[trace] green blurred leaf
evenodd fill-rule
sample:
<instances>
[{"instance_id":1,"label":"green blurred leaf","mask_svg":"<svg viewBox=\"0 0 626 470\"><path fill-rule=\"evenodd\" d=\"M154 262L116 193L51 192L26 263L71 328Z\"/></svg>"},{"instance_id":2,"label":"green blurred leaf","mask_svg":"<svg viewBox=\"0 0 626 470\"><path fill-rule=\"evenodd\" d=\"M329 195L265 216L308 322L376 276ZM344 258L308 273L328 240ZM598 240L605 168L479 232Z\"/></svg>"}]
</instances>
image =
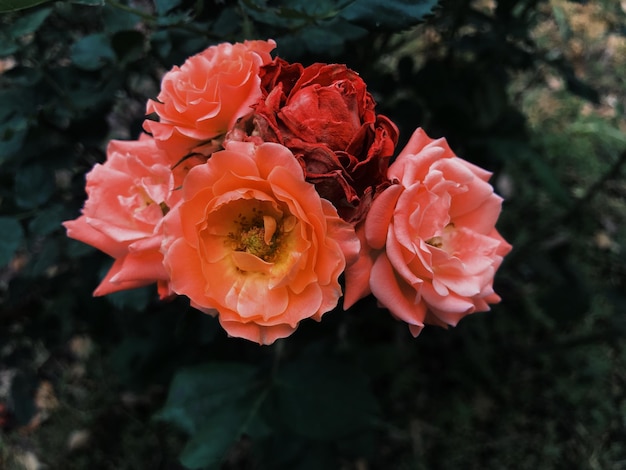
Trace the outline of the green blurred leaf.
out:
<instances>
[{"instance_id":1,"label":"green blurred leaf","mask_svg":"<svg viewBox=\"0 0 626 470\"><path fill-rule=\"evenodd\" d=\"M39 83L43 76L42 70L40 68L21 66L17 66L3 73L5 79L7 79L13 86L28 87L34 87Z\"/></svg>"},{"instance_id":2,"label":"green blurred leaf","mask_svg":"<svg viewBox=\"0 0 626 470\"><path fill-rule=\"evenodd\" d=\"M24 238L24 234L21 224L16 219L8 217L0 217L0 267L6 266L12 259L16 251L22 243Z\"/></svg>"},{"instance_id":3,"label":"green blurred leaf","mask_svg":"<svg viewBox=\"0 0 626 470\"><path fill-rule=\"evenodd\" d=\"M178 13L171 13L167 15L163 16L157 16L157 25L162 26L167 26L176 25L189 22L190 18L189 12L185 11Z\"/></svg>"},{"instance_id":4,"label":"green blurred leaf","mask_svg":"<svg viewBox=\"0 0 626 470\"><path fill-rule=\"evenodd\" d=\"M116 56L115 52L111 46L109 38L105 35L101 33L97 33L83 37L72 45L71 52L71 58L73 63L78 67L89 71L97 70L116 60Z\"/></svg>"},{"instance_id":5,"label":"green blurred leaf","mask_svg":"<svg viewBox=\"0 0 626 470\"><path fill-rule=\"evenodd\" d=\"M119 309L129 309L137 311L141 311L146 308L150 300L152 294L152 290L150 286L145 287L130 289L112 293L106 296L108 301L114 306Z\"/></svg>"},{"instance_id":6,"label":"green blurred leaf","mask_svg":"<svg viewBox=\"0 0 626 470\"><path fill-rule=\"evenodd\" d=\"M105 5L105 0L71 0L71 3L83 5L94 6L101 6Z\"/></svg>"},{"instance_id":7,"label":"green blurred leaf","mask_svg":"<svg viewBox=\"0 0 626 470\"><path fill-rule=\"evenodd\" d=\"M257 413L268 392L259 389L256 379L257 368L247 364L231 362L215 362L184 369L177 373L172 382L165 405L155 418L173 423L190 434L190 438L181 455L181 461L187 468L216 468L226 453L243 433L264 437L270 430Z\"/></svg>"},{"instance_id":8,"label":"green blurred leaf","mask_svg":"<svg viewBox=\"0 0 626 470\"><path fill-rule=\"evenodd\" d=\"M35 33L39 27L40 27L50 14L52 12L52 8L42 8L20 17L11 26L10 31L11 37L17 38L27 34Z\"/></svg>"},{"instance_id":9,"label":"green blurred leaf","mask_svg":"<svg viewBox=\"0 0 626 470\"><path fill-rule=\"evenodd\" d=\"M258 22L279 28L292 29L296 29L314 21L313 17L298 8L300 2L287 0L270 6L265 0L243 0L241 4L246 15Z\"/></svg>"},{"instance_id":10,"label":"green blurred leaf","mask_svg":"<svg viewBox=\"0 0 626 470\"><path fill-rule=\"evenodd\" d=\"M540 185L553 200L565 208L571 207L573 200L568 190L561 182L559 177L554 170L544 159L542 155L534 151L527 143L514 140L492 138L488 141L488 145L492 148L495 154L506 155L510 158L517 159L527 165L531 175L536 178Z\"/></svg>"},{"instance_id":11,"label":"green blurred leaf","mask_svg":"<svg viewBox=\"0 0 626 470\"><path fill-rule=\"evenodd\" d=\"M28 8L44 3L49 0L0 0L0 12L14 11Z\"/></svg>"},{"instance_id":12,"label":"green blurred leaf","mask_svg":"<svg viewBox=\"0 0 626 470\"><path fill-rule=\"evenodd\" d=\"M163 16L177 7L181 4L182 0L155 0L156 11L158 15Z\"/></svg>"},{"instance_id":13,"label":"green blurred leaf","mask_svg":"<svg viewBox=\"0 0 626 470\"><path fill-rule=\"evenodd\" d=\"M309 51L314 54L327 54L334 55L342 52L347 41L355 40L367 34L367 30L352 24L340 18L334 18L333 20L322 22L302 28L298 33L279 37L277 40L279 53L287 55L297 55L304 50Z\"/></svg>"},{"instance_id":14,"label":"green blurred leaf","mask_svg":"<svg viewBox=\"0 0 626 470\"><path fill-rule=\"evenodd\" d=\"M154 358L155 352L159 349L159 344L151 338L138 337L134 336L124 338L111 352L109 356L109 360L115 371L117 377L124 383L132 383L134 378L141 375L142 369Z\"/></svg>"},{"instance_id":15,"label":"green blurred leaf","mask_svg":"<svg viewBox=\"0 0 626 470\"><path fill-rule=\"evenodd\" d=\"M602 144L606 140L611 140L620 146L626 146L626 133L604 120L598 120L586 122L576 122L571 124L568 129L575 134L579 134L588 137L597 137ZM617 149L610 149L614 151Z\"/></svg>"},{"instance_id":16,"label":"green blurred leaf","mask_svg":"<svg viewBox=\"0 0 626 470\"><path fill-rule=\"evenodd\" d=\"M144 35L138 31L119 31L112 37L111 44L117 55L118 59L121 64L126 64L140 59L144 54Z\"/></svg>"},{"instance_id":17,"label":"green blurred leaf","mask_svg":"<svg viewBox=\"0 0 626 470\"><path fill-rule=\"evenodd\" d=\"M0 57L5 57L10 55L16 52L19 48L18 44L14 42L10 39L4 37L0 37Z\"/></svg>"},{"instance_id":18,"label":"green blurred leaf","mask_svg":"<svg viewBox=\"0 0 626 470\"><path fill-rule=\"evenodd\" d=\"M254 378L258 370L253 366L241 363L227 362L215 362L184 369L177 373L171 384L166 402L162 410L157 414L156 418L173 423L190 434L198 432L217 411L223 407L238 401L244 396L252 391L255 385Z\"/></svg>"},{"instance_id":19,"label":"green blurred leaf","mask_svg":"<svg viewBox=\"0 0 626 470\"><path fill-rule=\"evenodd\" d=\"M19 425L25 425L29 423L37 410L35 403L35 395L37 387L37 379L33 373L29 371L19 371L10 383L10 399L13 403L13 410L16 420Z\"/></svg>"},{"instance_id":20,"label":"green blurred leaf","mask_svg":"<svg viewBox=\"0 0 626 470\"><path fill-rule=\"evenodd\" d=\"M377 402L369 387L367 376L351 365L336 358L319 357L314 359L307 358L287 364L278 374L277 407L286 425L300 435L315 439L331 440L358 433L371 428L379 411Z\"/></svg>"},{"instance_id":21,"label":"green blurred leaf","mask_svg":"<svg viewBox=\"0 0 626 470\"><path fill-rule=\"evenodd\" d=\"M18 170L15 177L15 193L16 203L19 207L27 209L32 209L37 207L48 201L48 200L55 190L56 186L53 172L42 164L38 165L32 165L23 167Z\"/></svg>"},{"instance_id":22,"label":"green blurred leaf","mask_svg":"<svg viewBox=\"0 0 626 470\"><path fill-rule=\"evenodd\" d=\"M212 29L213 33L223 37L231 35L237 31L240 26L241 20L237 9L231 7L227 7L222 10L213 24Z\"/></svg>"},{"instance_id":23,"label":"green blurred leaf","mask_svg":"<svg viewBox=\"0 0 626 470\"><path fill-rule=\"evenodd\" d=\"M60 252L58 242L57 240L48 240L43 246L41 250L33 255L29 262L24 274L30 277L36 277L44 275L48 269L54 266L59 260L59 254Z\"/></svg>"},{"instance_id":24,"label":"green blurred leaf","mask_svg":"<svg viewBox=\"0 0 626 470\"><path fill-rule=\"evenodd\" d=\"M24 117L32 114L37 105L36 92L28 87L12 87L0 90L0 103L3 103L0 107L0 123L8 124L11 122L16 122Z\"/></svg>"},{"instance_id":25,"label":"green blurred leaf","mask_svg":"<svg viewBox=\"0 0 626 470\"><path fill-rule=\"evenodd\" d=\"M425 17L432 14L434 7L438 4L438 0L353 0L340 14L341 17L351 22L367 26L371 28L391 30L394 31L414 25L424 20Z\"/></svg>"},{"instance_id":26,"label":"green blurred leaf","mask_svg":"<svg viewBox=\"0 0 626 470\"><path fill-rule=\"evenodd\" d=\"M17 115L5 122L0 124L0 164L7 160L21 149L28 130L28 120L22 116Z\"/></svg>"},{"instance_id":27,"label":"green blurred leaf","mask_svg":"<svg viewBox=\"0 0 626 470\"><path fill-rule=\"evenodd\" d=\"M53 205L42 210L32 219L28 225L28 229L31 234L42 236L47 235L57 230L61 230L63 228L61 224L63 221L69 219L68 211L62 205Z\"/></svg>"},{"instance_id":28,"label":"green blurred leaf","mask_svg":"<svg viewBox=\"0 0 626 470\"><path fill-rule=\"evenodd\" d=\"M132 30L140 20L139 16L131 12L124 11L107 4L103 9L102 14L103 22L105 30L110 33L116 33L120 31L128 31Z\"/></svg>"},{"instance_id":29,"label":"green blurred leaf","mask_svg":"<svg viewBox=\"0 0 626 470\"><path fill-rule=\"evenodd\" d=\"M72 259L76 259L86 255L94 253L96 249L90 245L70 238L65 238L65 255Z\"/></svg>"},{"instance_id":30,"label":"green blurred leaf","mask_svg":"<svg viewBox=\"0 0 626 470\"><path fill-rule=\"evenodd\" d=\"M185 446L180 457L180 461L188 469L207 469L217 468L227 452L245 431L250 414L254 412L254 400L246 402L227 402L215 410L206 418L204 426L190 440Z\"/></svg>"}]
</instances>

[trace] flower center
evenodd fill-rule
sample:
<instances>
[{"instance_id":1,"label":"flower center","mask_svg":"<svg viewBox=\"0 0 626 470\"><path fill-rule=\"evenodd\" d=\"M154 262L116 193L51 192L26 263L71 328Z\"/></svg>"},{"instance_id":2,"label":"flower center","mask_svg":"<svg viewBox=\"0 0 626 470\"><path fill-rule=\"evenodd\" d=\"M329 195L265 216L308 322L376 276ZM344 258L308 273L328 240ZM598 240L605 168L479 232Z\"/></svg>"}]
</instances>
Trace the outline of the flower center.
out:
<instances>
[{"instance_id":1,"label":"flower center","mask_svg":"<svg viewBox=\"0 0 626 470\"><path fill-rule=\"evenodd\" d=\"M275 217L271 215L265 215L257 211L253 211L253 216L251 220L245 217L240 217L238 222L241 228L236 234L229 234L229 238L234 242L233 250L249 253L261 259L266 262L272 262L276 261L281 243L284 233L284 220L277 221Z\"/></svg>"},{"instance_id":2,"label":"flower center","mask_svg":"<svg viewBox=\"0 0 626 470\"><path fill-rule=\"evenodd\" d=\"M455 225L451 222L446 225L442 231L441 235L437 235L432 237L425 241L428 245L445 250L450 248L450 240L455 230Z\"/></svg>"},{"instance_id":3,"label":"flower center","mask_svg":"<svg viewBox=\"0 0 626 470\"><path fill-rule=\"evenodd\" d=\"M244 251L260 258L266 261L271 261L276 250L278 244L276 239L278 238L276 233L270 238L269 243L266 240L266 232L264 227L258 226L253 226L246 230L242 230L239 235L239 242L236 248L236 251Z\"/></svg>"},{"instance_id":4,"label":"flower center","mask_svg":"<svg viewBox=\"0 0 626 470\"><path fill-rule=\"evenodd\" d=\"M441 236L434 236L427 240L426 241L427 244L434 247L439 248L443 247L443 240Z\"/></svg>"}]
</instances>

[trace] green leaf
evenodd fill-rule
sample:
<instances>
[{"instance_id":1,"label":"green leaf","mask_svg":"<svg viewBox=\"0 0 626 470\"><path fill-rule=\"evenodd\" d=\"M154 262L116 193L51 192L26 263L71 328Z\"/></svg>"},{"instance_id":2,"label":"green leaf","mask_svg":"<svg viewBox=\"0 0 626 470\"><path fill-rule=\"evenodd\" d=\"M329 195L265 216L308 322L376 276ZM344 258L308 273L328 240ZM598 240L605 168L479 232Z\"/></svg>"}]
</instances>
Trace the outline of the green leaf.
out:
<instances>
[{"instance_id":1,"label":"green leaf","mask_svg":"<svg viewBox=\"0 0 626 470\"><path fill-rule=\"evenodd\" d=\"M13 38L17 38L29 34L34 33L43 23L52 11L52 8L42 8L18 18L11 26L10 33Z\"/></svg>"},{"instance_id":2,"label":"green leaf","mask_svg":"<svg viewBox=\"0 0 626 470\"><path fill-rule=\"evenodd\" d=\"M59 205L54 205L41 211L32 219L28 225L28 229L31 234L41 236L47 235L57 230L61 230L62 226L61 223L71 217L63 206Z\"/></svg>"},{"instance_id":3,"label":"green leaf","mask_svg":"<svg viewBox=\"0 0 626 470\"><path fill-rule=\"evenodd\" d=\"M14 11L28 8L44 3L49 0L0 0L0 12Z\"/></svg>"},{"instance_id":4,"label":"green leaf","mask_svg":"<svg viewBox=\"0 0 626 470\"><path fill-rule=\"evenodd\" d=\"M114 35L111 42L112 46L116 53L119 61L122 64L126 64L140 59L144 54L144 35L138 31L120 31Z\"/></svg>"},{"instance_id":5,"label":"green leaf","mask_svg":"<svg viewBox=\"0 0 626 470\"><path fill-rule=\"evenodd\" d=\"M136 14L119 9L107 4L102 11L102 15L105 31L112 33L116 33L120 31L131 31L137 24L140 20L140 17Z\"/></svg>"},{"instance_id":6,"label":"green leaf","mask_svg":"<svg viewBox=\"0 0 626 470\"><path fill-rule=\"evenodd\" d=\"M202 429L191 438L184 448L180 457L180 461L186 468L193 469L219 468L220 463L227 452L240 437L246 426L250 414L252 411L253 400L247 403L227 402L208 416Z\"/></svg>"},{"instance_id":7,"label":"green leaf","mask_svg":"<svg viewBox=\"0 0 626 470\"><path fill-rule=\"evenodd\" d=\"M181 0L155 0L156 11L159 16L163 16L177 7L181 4Z\"/></svg>"},{"instance_id":8,"label":"green leaf","mask_svg":"<svg viewBox=\"0 0 626 470\"><path fill-rule=\"evenodd\" d=\"M214 362L182 370L175 376L170 387L168 397L162 410L155 417L175 424L188 433L193 434L203 428L216 412L223 407L238 401L244 396L252 391L255 385L254 380L257 371L255 367L246 364L230 362Z\"/></svg>"},{"instance_id":9,"label":"green leaf","mask_svg":"<svg viewBox=\"0 0 626 470\"><path fill-rule=\"evenodd\" d=\"M73 44L71 50L71 58L74 64L79 68L92 71L97 70L103 67L108 63L113 63L116 59L116 55L111 45L108 37L101 33L85 36Z\"/></svg>"},{"instance_id":10,"label":"green leaf","mask_svg":"<svg viewBox=\"0 0 626 470\"><path fill-rule=\"evenodd\" d=\"M40 68L20 66L17 66L3 73L5 79L14 86L27 87L34 88L41 80L43 76L42 70Z\"/></svg>"},{"instance_id":11,"label":"green leaf","mask_svg":"<svg viewBox=\"0 0 626 470\"><path fill-rule=\"evenodd\" d=\"M4 37L0 37L0 57L6 57L16 52L19 48L18 44L11 40Z\"/></svg>"},{"instance_id":12,"label":"green leaf","mask_svg":"<svg viewBox=\"0 0 626 470\"><path fill-rule=\"evenodd\" d=\"M368 380L364 373L337 358L328 358L320 357L313 359L307 358L287 364L278 374L277 407L286 425L296 433L313 439L332 440L370 429L378 413L378 405L369 387Z\"/></svg>"},{"instance_id":13,"label":"green leaf","mask_svg":"<svg viewBox=\"0 0 626 470\"><path fill-rule=\"evenodd\" d=\"M293 29L301 28L308 23L312 23L314 19L305 13L293 8L293 3L288 0L280 2L278 6L273 6L267 5L267 2L262 0L243 0L241 4L245 14L257 22L280 28Z\"/></svg>"},{"instance_id":14,"label":"green leaf","mask_svg":"<svg viewBox=\"0 0 626 470\"><path fill-rule=\"evenodd\" d=\"M244 432L256 436L266 436L269 431L267 425L261 420L258 411L268 393L259 389L256 379L257 368L247 364L231 362L213 362L181 370L173 379L165 406L155 417L173 423L191 435L180 457L184 466L191 469L217 467L228 450Z\"/></svg>"},{"instance_id":15,"label":"green leaf","mask_svg":"<svg viewBox=\"0 0 626 470\"><path fill-rule=\"evenodd\" d=\"M15 193L16 203L19 207L27 209L32 209L37 207L48 201L48 200L55 190L56 186L53 172L49 169L42 165L33 165L20 168L17 172L15 178Z\"/></svg>"},{"instance_id":16,"label":"green leaf","mask_svg":"<svg viewBox=\"0 0 626 470\"><path fill-rule=\"evenodd\" d=\"M279 54L290 55L296 55L302 51L306 50L314 54L329 54L334 55L342 52L346 42L360 38L367 34L367 30L352 24L340 18L336 18L330 21L321 22L317 24L305 27L296 34L291 34L278 38L277 42L279 50Z\"/></svg>"},{"instance_id":17,"label":"green leaf","mask_svg":"<svg viewBox=\"0 0 626 470\"><path fill-rule=\"evenodd\" d=\"M72 259L76 259L81 257L87 255L94 253L96 249L90 245L70 238L65 238L65 255Z\"/></svg>"},{"instance_id":18,"label":"green leaf","mask_svg":"<svg viewBox=\"0 0 626 470\"><path fill-rule=\"evenodd\" d=\"M432 14L434 7L438 4L438 0L355 0L342 10L340 16L348 21L373 28L396 31L416 24L424 20L425 17Z\"/></svg>"},{"instance_id":19,"label":"green leaf","mask_svg":"<svg viewBox=\"0 0 626 470\"><path fill-rule=\"evenodd\" d=\"M15 253L22 243L24 238L24 233L21 224L16 219L8 217L0 217L0 267L4 267L11 261Z\"/></svg>"},{"instance_id":20,"label":"green leaf","mask_svg":"<svg viewBox=\"0 0 626 470\"><path fill-rule=\"evenodd\" d=\"M59 246L57 241L48 240L43 246L43 248L30 259L24 274L30 277L36 277L44 275L47 270L55 265L59 260L59 252L60 254Z\"/></svg>"},{"instance_id":21,"label":"green leaf","mask_svg":"<svg viewBox=\"0 0 626 470\"><path fill-rule=\"evenodd\" d=\"M7 160L21 149L28 130L28 120L22 116L17 115L5 122L0 124L0 164Z\"/></svg>"},{"instance_id":22,"label":"green leaf","mask_svg":"<svg viewBox=\"0 0 626 470\"><path fill-rule=\"evenodd\" d=\"M129 309L137 311L141 311L146 308L150 300L152 294L152 290L150 286L125 290L112 293L107 295L107 299L112 305L121 310L124 309Z\"/></svg>"},{"instance_id":23,"label":"green leaf","mask_svg":"<svg viewBox=\"0 0 626 470\"><path fill-rule=\"evenodd\" d=\"M83 5L92 6L101 6L105 5L105 0L71 0L71 3Z\"/></svg>"}]
</instances>

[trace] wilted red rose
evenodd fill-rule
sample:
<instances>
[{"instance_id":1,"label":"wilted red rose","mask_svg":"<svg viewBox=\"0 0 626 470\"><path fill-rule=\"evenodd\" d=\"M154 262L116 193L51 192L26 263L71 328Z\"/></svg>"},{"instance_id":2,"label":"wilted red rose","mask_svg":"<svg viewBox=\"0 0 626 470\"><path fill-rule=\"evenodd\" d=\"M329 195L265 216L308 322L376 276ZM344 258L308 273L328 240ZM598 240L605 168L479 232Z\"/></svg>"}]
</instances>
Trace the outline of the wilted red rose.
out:
<instances>
[{"instance_id":1,"label":"wilted red rose","mask_svg":"<svg viewBox=\"0 0 626 470\"><path fill-rule=\"evenodd\" d=\"M363 217L374 195L387 181L386 175L389 159L394 151L398 134L396 126L386 117L375 113L375 102L359 75L344 65L317 63L305 68L299 63L291 64L279 58L260 69L263 98L254 106L255 112L240 123L240 127L231 134L232 139L240 139L242 129L245 139L278 142L288 147L298 159L305 172L306 179L315 184L320 195L330 200L344 219L356 223Z\"/></svg>"}]
</instances>

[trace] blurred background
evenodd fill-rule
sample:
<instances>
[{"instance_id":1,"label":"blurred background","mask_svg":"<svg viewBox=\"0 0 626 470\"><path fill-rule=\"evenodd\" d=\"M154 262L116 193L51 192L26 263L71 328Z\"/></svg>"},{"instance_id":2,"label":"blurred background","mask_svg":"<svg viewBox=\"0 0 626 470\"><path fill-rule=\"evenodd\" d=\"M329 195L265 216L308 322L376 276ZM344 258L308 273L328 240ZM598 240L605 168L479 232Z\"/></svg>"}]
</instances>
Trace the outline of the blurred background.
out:
<instances>
[{"instance_id":1,"label":"blurred background","mask_svg":"<svg viewBox=\"0 0 626 470\"><path fill-rule=\"evenodd\" d=\"M257 469L626 469L626 119L626 2L617 0L385 0L275 0L74 0L70 1L0 0L0 30L0 469L173 469L196 468ZM514 248L497 274L495 286L503 300L489 312L471 315L449 330L427 326L417 339L369 297L346 312L330 312L321 323L304 322L293 336L266 348L227 337L214 319L191 308L184 299L160 303L153 287L94 298L90 295L112 262L104 254L67 238L60 222L77 217L85 199L84 174L104 159L107 141L138 137L147 99L157 96L162 73L215 42L276 38L278 55L290 61L346 63L363 77L382 112L400 126L399 150L418 125L432 137L446 137L456 154L493 172L492 183L505 200L498 228Z\"/></svg>"}]
</instances>

